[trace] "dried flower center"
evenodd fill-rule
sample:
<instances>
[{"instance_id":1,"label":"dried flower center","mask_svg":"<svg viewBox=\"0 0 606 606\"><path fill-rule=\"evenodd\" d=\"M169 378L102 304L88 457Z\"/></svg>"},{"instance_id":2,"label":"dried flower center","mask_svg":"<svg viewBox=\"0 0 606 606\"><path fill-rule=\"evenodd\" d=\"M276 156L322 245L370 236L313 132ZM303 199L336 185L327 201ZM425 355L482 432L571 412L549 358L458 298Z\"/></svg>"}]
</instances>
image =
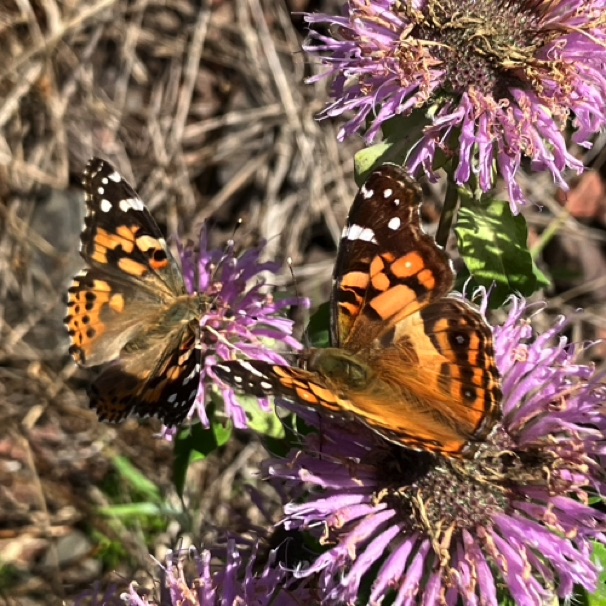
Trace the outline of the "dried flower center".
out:
<instances>
[{"instance_id":1,"label":"dried flower center","mask_svg":"<svg viewBox=\"0 0 606 606\"><path fill-rule=\"evenodd\" d=\"M460 94L473 87L485 94L498 99L507 96L507 89L514 79L520 85L518 70L526 71L530 66L537 64L536 52L547 41L545 30L541 30L540 25L546 3L540 0L429 0L421 11L414 9L410 0L405 9L408 17L416 26L407 42L415 38L427 46L431 56L439 61L444 72L443 89L452 94Z\"/></svg>"},{"instance_id":2,"label":"dried flower center","mask_svg":"<svg viewBox=\"0 0 606 606\"><path fill-rule=\"evenodd\" d=\"M451 539L464 529L492 526L496 514L510 510L512 500L521 486L528 485L548 487L551 483L550 472L553 468L552 455L547 451L513 453L513 442L502 428L493 433L488 441L481 446L475 458L457 460L445 459L424 453L405 451L398 449L392 450L377 467L386 475L379 480L380 485L386 487L377 497L377 501L386 501L390 507L398 511L401 518L407 526L431 537L438 553L447 550Z\"/></svg>"},{"instance_id":3,"label":"dried flower center","mask_svg":"<svg viewBox=\"0 0 606 606\"><path fill-rule=\"evenodd\" d=\"M477 469L474 461L453 462L436 458L434 466L411 483L399 488L385 491L385 497L391 506L399 510L403 516L412 524L413 528L431 536L439 542L440 535L447 531L456 532L463 529L489 525L496 514L507 509L509 500L507 491L503 487L491 482Z\"/></svg>"}]
</instances>

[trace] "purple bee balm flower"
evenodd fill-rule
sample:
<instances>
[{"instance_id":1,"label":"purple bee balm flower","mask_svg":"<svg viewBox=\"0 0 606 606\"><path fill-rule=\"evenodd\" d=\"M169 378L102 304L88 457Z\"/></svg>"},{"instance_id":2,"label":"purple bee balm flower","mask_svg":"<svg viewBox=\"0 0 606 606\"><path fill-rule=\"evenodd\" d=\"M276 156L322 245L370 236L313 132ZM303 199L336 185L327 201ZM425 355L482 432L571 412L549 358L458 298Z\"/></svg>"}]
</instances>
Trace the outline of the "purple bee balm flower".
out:
<instances>
[{"instance_id":1,"label":"purple bee balm flower","mask_svg":"<svg viewBox=\"0 0 606 606\"><path fill-rule=\"evenodd\" d=\"M241 353L243 357L282 364L286 363L283 357L271 348L280 345L291 350L301 349L301 345L292 335L293 321L283 316L285 310L294 305L306 305L306 300L289 299L275 300L266 284L267 277L280 271L279 263L261 262L262 248L248 250L240 255L235 253L232 242L224 250L209 250L206 232L204 228L200 236L200 251L195 253L192 246L182 247L180 251L182 269L186 287L190 293L201 293L209 303L201 319L200 326L202 360L198 393L190 415L197 413L205 427L209 424L205 409L208 385L220 385L212 369L217 361L233 359L234 351ZM230 389L221 388L226 414L237 428L247 428L247 419L245 412ZM262 407L267 405L267 401L261 401Z\"/></svg>"},{"instance_id":2,"label":"purple bee balm flower","mask_svg":"<svg viewBox=\"0 0 606 606\"><path fill-rule=\"evenodd\" d=\"M349 0L343 17L310 13L305 18L312 25L311 40L304 50L319 55L331 69L315 79L332 78L332 102L321 116L354 115L339 133L341 139L368 128L365 138L373 142L384 123L395 116L405 116L423 108L427 124L407 159L407 168L416 173L421 167L430 175L436 167L436 152L455 160L455 179L459 185L467 183L473 173L484 193L493 186L495 166L507 184L513 211L526 200L514 178L523 157L531 159L533 170L549 170L560 187L566 188L562 172L570 167L580 173L583 165L568 152L564 136L569 117L574 116L574 141L589 148L591 136L604 127L606 120L606 2L602 0L408 0ZM329 26L329 34L315 30Z\"/></svg>"},{"instance_id":3,"label":"purple bee balm flower","mask_svg":"<svg viewBox=\"0 0 606 606\"><path fill-rule=\"evenodd\" d=\"M222 564L217 564L214 551L204 550L200 553L194 548L168 554L165 566L160 565L162 572L161 595L146 597L132 584L127 592L121 594L119 601L115 595L106 601L101 602L102 606L116 606L120 603L129 606L149 606L156 603L165 606L243 606L247 605L264 606L298 606L304 603L315 603L312 592L298 582L296 587L292 587L294 579L282 568L276 565L276 551L270 551L267 557L261 557L257 546L247 551L240 549L234 540L229 540L225 552L221 554Z\"/></svg>"},{"instance_id":4,"label":"purple bee balm flower","mask_svg":"<svg viewBox=\"0 0 606 606\"><path fill-rule=\"evenodd\" d=\"M505 325L495 330L495 347L503 384L503 419L472 459L448 459L389 445L354 422L340 425L327 419L319 426L322 436L307 436L304 449L284 460L270 462L268 474L300 497L286 506L286 529L315 532L328 549L297 575L318 575L326 604L360 603L379 604L388 599L392 605L476 604L497 605L505 589L517 604L542 606L557 597L571 598L576 585L595 592L600 568L592 561L592 541L605 542L606 516L588 505L591 494L603 494L606 488L600 459L605 455L606 388L590 367L577 362L578 348L568 345L561 334L567 323L561 319L548 332L535 338L527 318L532 310L519 300L513 300L513 308ZM319 424L314 414L303 410L300 414L309 422Z\"/></svg>"}]
</instances>

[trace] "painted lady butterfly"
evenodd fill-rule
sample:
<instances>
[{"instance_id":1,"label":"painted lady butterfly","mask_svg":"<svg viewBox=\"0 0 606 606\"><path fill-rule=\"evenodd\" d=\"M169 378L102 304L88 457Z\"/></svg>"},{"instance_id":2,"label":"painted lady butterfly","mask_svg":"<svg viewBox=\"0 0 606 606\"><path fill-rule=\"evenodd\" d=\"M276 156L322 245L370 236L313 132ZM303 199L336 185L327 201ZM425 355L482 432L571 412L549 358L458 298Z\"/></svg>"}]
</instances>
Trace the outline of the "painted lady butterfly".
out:
<instances>
[{"instance_id":1,"label":"painted lady butterfly","mask_svg":"<svg viewBox=\"0 0 606 606\"><path fill-rule=\"evenodd\" d=\"M420 187L398 166L386 164L372 173L355 198L342 237L335 266L331 310L331 348L310 350L303 355L304 368L275 365L265 362L240 360L221 363L215 369L216 375L236 389L255 396L280 395L335 416L355 419L390 441L406 447L440 453L449 456L470 456L477 444L486 438L500 414L500 381L495 362L491 329L478 311L463 299L453 294L454 275L448 256L421 228L419 209L422 198Z\"/></svg>"},{"instance_id":2,"label":"painted lady butterfly","mask_svg":"<svg viewBox=\"0 0 606 606\"><path fill-rule=\"evenodd\" d=\"M65 322L70 338L70 352L79 366L95 366L108 363L91 386L89 392L91 406L102 420L118 422L130 414L159 417L166 425L177 425L183 422L194 401L197 391L200 371L199 320L207 304L202 296L187 293L181 272L154 220L135 191L109 163L93 157L82 174L87 213L81 239L80 253L88 266L75 276L68 290L68 307Z\"/></svg>"}]
</instances>

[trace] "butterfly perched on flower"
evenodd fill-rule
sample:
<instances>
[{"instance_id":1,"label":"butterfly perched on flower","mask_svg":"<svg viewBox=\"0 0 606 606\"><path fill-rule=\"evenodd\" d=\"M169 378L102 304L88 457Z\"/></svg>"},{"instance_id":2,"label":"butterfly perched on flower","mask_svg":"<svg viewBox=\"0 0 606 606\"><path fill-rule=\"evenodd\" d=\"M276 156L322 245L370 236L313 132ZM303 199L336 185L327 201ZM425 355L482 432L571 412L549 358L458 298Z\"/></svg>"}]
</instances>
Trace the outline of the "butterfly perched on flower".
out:
<instances>
[{"instance_id":1,"label":"butterfly perched on flower","mask_svg":"<svg viewBox=\"0 0 606 606\"><path fill-rule=\"evenodd\" d=\"M67 314L64 320L70 337L70 353L79 366L106 365L91 386L89 392L91 406L102 420L117 422L132 414L142 417L157 416L167 425L178 425L185 419L196 397L200 374L199 321L207 305L205 297L187 292L182 274L166 243L158 226L135 191L108 162L93 157L83 173L86 209L85 225L81 235L80 253L88 266L75 276L68 290Z\"/></svg>"},{"instance_id":2,"label":"butterfly perched on flower","mask_svg":"<svg viewBox=\"0 0 606 606\"><path fill-rule=\"evenodd\" d=\"M302 356L303 368L248 360L235 360L218 364L214 372L234 389L259 397L278 395L337 417L357 420L390 441L403 446L453 456L468 456L488 434L501 414L499 375L495 364L492 331L481 313L464 299L452 293L454 275L448 256L421 227L419 209L423 194L419 186L401 167L387 163L372 172L355 197L342 236L334 269L331 303L331 348L311 349Z\"/></svg>"}]
</instances>

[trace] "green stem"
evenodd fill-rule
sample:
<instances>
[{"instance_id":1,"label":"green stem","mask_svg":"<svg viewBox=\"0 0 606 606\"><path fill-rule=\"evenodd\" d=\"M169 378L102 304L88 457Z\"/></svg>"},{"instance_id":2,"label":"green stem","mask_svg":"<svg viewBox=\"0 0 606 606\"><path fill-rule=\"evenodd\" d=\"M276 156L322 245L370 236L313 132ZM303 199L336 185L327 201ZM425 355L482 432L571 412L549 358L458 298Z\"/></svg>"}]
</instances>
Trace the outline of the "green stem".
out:
<instances>
[{"instance_id":1,"label":"green stem","mask_svg":"<svg viewBox=\"0 0 606 606\"><path fill-rule=\"evenodd\" d=\"M451 173L447 170L447 187L443 207L435 237L437 244L445 249L455 215L459 197L458 188L452 177Z\"/></svg>"},{"instance_id":2,"label":"green stem","mask_svg":"<svg viewBox=\"0 0 606 606\"><path fill-rule=\"evenodd\" d=\"M570 218L571 216L568 210L565 207L558 216L553 220L549 224L540 237L538 241L530 250L531 258L536 261L540 256L544 249L549 243L559 232L564 226Z\"/></svg>"}]
</instances>

